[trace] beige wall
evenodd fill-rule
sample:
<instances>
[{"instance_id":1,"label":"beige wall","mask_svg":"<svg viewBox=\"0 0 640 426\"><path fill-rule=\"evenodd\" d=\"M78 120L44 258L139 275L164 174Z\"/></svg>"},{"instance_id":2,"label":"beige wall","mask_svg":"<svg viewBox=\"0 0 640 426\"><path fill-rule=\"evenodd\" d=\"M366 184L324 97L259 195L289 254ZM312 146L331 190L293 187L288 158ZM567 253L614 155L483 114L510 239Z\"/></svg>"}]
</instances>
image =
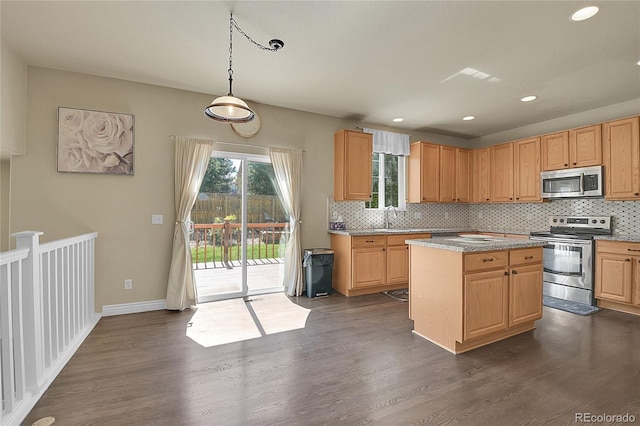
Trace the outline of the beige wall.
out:
<instances>
[{"instance_id":1,"label":"beige wall","mask_svg":"<svg viewBox=\"0 0 640 426\"><path fill-rule=\"evenodd\" d=\"M469 141L468 148L475 148L513 141L517 140L575 128L631 116L640 115L640 99L636 99L628 101L578 113L550 120L473 139Z\"/></svg>"},{"instance_id":2,"label":"beige wall","mask_svg":"<svg viewBox=\"0 0 640 426\"><path fill-rule=\"evenodd\" d=\"M7 159L9 155L24 154L25 150L26 108L27 70L26 64L3 40L1 44L0 67L0 145L0 156Z\"/></svg>"},{"instance_id":3,"label":"beige wall","mask_svg":"<svg viewBox=\"0 0 640 426\"><path fill-rule=\"evenodd\" d=\"M236 143L248 142L233 132L229 125L216 122L204 117L203 110L214 96L119 80L33 67L28 68L27 124L27 155L13 158L11 193L11 232L28 229L44 231L43 242L92 231L99 232L96 250L96 305L99 310L105 305L165 299L174 221L173 169L174 144L168 135L189 136ZM363 123L251 103L263 122L261 132L247 141L252 144L303 148L303 175L302 247L321 247L330 244L326 229L326 206L333 189L333 134L340 129L367 125ZM56 172L57 106L127 113L135 115L135 176L120 176L60 173ZM414 132L412 139L460 145L465 142L453 138ZM151 214L164 214L164 225L151 225ZM123 290L123 281L126 277L133 279L133 290Z\"/></svg>"},{"instance_id":4,"label":"beige wall","mask_svg":"<svg viewBox=\"0 0 640 426\"><path fill-rule=\"evenodd\" d=\"M10 221L10 158L0 158L0 251L7 251L10 247L9 227Z\"/></svg>"}]
</instances>

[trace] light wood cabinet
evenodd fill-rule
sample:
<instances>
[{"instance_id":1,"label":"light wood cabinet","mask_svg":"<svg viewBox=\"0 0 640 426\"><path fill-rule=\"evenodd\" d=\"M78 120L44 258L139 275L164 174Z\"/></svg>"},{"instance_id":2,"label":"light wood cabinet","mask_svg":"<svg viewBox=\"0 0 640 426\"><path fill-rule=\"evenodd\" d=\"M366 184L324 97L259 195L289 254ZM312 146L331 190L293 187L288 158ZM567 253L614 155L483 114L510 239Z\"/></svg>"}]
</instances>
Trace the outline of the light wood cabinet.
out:
<instances>
[{"instance_id":1,"label":"light wood cabinet","mask_svg":"<svg viewBox=\"0 0 640 426\"><path fill-rule=\"evenodd\" d=\"M595 125L569 130L569 143L570 167L585 167L603 165L602 150L602 124Z\"/></svg>"},{"instance_id":2,"label":"light wood cabinet","mask_svg":"<svg viewBox=\"0 0 640 426\"><path fill-rule=\"evenodd\" d=\"M640 315L640 243L605 241L596 241L596 269L595 296L598 301L597 305Z\"/></svg>"},{"instance_id":3,"label":"light wood cabinet","mask_svg":"<svg viewBox=\"0 0 640 426\"><path fill-rule=\"evenodd\" d=\"M410 152L408 169L409 181L409 196L408 198L410 203L430 202L436 202L440 201L440 145L423 142L417 142L410 145Z\"/></svg>"},{"instance_id":4,"label":"light wood cabinet","mask_svg":"<svg viewBox=\"0 0 640 426\"><path fill-rule=\"evenodd\" d=\"M469 340L507 329L508 325L509 306L508 291L508 276L506 271L501 269L492 271L471 273L464 276L464 317L463 321L464 329L464 340Z\"/></svg>"},{"instance_id":5,"label":"light wood cabinet","mask_svg":"<svg viewBox=\"0 0 640 426\"><path fill-rule=\"evenodd\" d=\"M531 201L529 202L541 201L540 186L540 139L537 137L514 142L514 150L515 180L514 184L515 194L515 201L524 202Z\"/></svg>"},{"instance_id":6,"label":"light wood cabinet","mask_svg":"<svg viewBox=\"0 0 640 426\"><path fill-rule=\"evenodd\" d=\"M372 196L372 163L373 147L371 134L347 130L341 130L334 135L334 197L336 201L356 200L370 201Z\"/></svg>"},{"instance_id":7,"label":"light wood cabinet","mask_svg":"<svg viewBox=\"0 0 640 426\"><path fill-rule=\"evenodd\" d=\"M542 248L538 247L480 252L458 252L429 247L411 245L410 250L410 305L415 332L454 353L460 353L534 328L534 322L542 317L543 310L542 303Z\"/></svg>"},{"instance_id":8,"label":"light wood cabinet","mask_svg":"<svg viewBox=\"0 0 640 426\"><path fill-rule=\"evenodd\" d=\"M598 165L602 165L602 128L600 124L545 135L541 137L542 163L542 170L556 170L579 167L585 167Z\"/></svg>"},{"instance_id":9,"label":"light wood cabinet","mask_svg":"<svg viewBox=\"0 0 640 426\"><path fill-rule=\"evenodd\" d=\"M471 151L467 149L457 148L455 150L455 202L471 202L471 186L470 182L471 178Z\"/></svg>"},{"instance_id":10,"label":"light wood cabinet","mask_svg":"<svg viewBox=\"0 0 640 426\"><path fill-rule=\"evenodd\" d=\"M473 176L472 180L472 201L477 203L482 202L489 202L491 199L491 177L490 158L491 152L489 147L472 150L472 158L471 175Z\"/></svg>"},{"instance_id":11,"label":"light wood cabinet","mask_svg":"<svg viewBox=\"0 0 640 426\"><path fill-rule=\"evenodd\" d=\"M470 150L424 142L411 143L409 162L409 203L428 202L470 202Z\"/></svg>"},{"instance_id":12,"label":"light wood cabinet","mask_svg":"<svg viewBox=\"0 0 640 426\"><path fill-rule=\"evenodd\" d=\"M634 117L610 122L603 123L603 133L604 137L603 150L605 182L605 198L611 200L640 200L640 117Z\"/></svg>"},{"instance_id":13,"label":"light wood cabinet","mask_svg":"<svg viewBox=\"0 0 640 426\"><path fill-rule=\"evenodd\" d=\"M555 133L541 136L542 164L542 169L546 171L551 170L555 170L568 168L570 160L569 155L569 131L563 131Z\"/></svg>"},{"instance_id":14,"label":"light wood cabinet","mask_svg":"<svg viewBox=\"0 0 640 426\"><path fill-rule=\"evenodd\" d=\"M491 170L491 201L496 202L508 202L513 201L514 196L513 185L514 168L513 143L504 144L491 146L490 168Z\"/></svg>"},{"instance_id":15,"label":"light wood cabinet","mask_svg":"<svg viewBox=\"0 0 640 426\"><path fill-rule=\"evenodd\" d=\"M338 292L347 296L355 296L408 287L409 267L409 247L404 242L408 239L422 239L431 237L430 233L415 233L413 234L385 234L351 236L347 235L331 234L331 247L334 251L333 288Z\"/></svg>"}]
</instances>

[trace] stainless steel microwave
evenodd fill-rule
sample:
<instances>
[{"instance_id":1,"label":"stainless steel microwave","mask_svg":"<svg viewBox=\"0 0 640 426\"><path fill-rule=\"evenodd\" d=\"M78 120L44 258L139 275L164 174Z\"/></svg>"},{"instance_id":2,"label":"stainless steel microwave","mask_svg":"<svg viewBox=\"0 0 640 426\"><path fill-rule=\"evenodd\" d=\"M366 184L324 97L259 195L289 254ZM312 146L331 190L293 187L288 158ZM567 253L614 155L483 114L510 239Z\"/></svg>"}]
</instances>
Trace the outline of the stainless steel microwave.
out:
<instances>
[{"instance_id":1,"label":"stainless steel microwave","mask_svg":"<svg viewBox=\"0 0 640 426\"><path fill-rule=\"evenodd\" d=\"M542 198L568 198L591 197L601 197L604 195L603 186L603 166L594 166L592 167L578 168L541 172L541 190Z\"/></svg>"}]
</instances>

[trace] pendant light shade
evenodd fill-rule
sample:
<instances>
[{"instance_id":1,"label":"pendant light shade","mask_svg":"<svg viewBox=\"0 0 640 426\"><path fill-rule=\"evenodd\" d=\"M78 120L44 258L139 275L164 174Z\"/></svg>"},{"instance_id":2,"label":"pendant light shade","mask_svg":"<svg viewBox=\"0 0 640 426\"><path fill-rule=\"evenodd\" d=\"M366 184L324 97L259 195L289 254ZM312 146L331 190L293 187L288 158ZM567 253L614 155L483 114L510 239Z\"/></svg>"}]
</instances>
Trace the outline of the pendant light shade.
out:
<instances>
[{"instance_id":1,"label":"pendant light shade","mask_svg":"<svg viewBox=\"0 0 640 426\"><path fill-rule=\"evenodd\" d=\"M230 94L230 95L218 97L203 111L208 117L218 121L236 123L242 123L250 121L254 118L255 114L244 101Z\"/></svg>"},{"instance_id":2,"label":"pendant light shade","mask_svg":"<svg viewBox=\"0 0 640 426\"><path fill-rule=\"evenodd\" d=\"M269 47L261 45L249 37L237 24L233 18L233 14L230 14L229 35L229 66L228 70L229 80L229 93L225 96L217 97L204 111L206 116L217 121L233 123L245 123L251 121L255 116L255 114L244 101L234 96L232 91L233 79L232 59L233 45L233 29L235 28L251 42L261 49L274 52L280 49L284 46L284 42L278 39L270 40Z\"/></svg>"}]
</instances>

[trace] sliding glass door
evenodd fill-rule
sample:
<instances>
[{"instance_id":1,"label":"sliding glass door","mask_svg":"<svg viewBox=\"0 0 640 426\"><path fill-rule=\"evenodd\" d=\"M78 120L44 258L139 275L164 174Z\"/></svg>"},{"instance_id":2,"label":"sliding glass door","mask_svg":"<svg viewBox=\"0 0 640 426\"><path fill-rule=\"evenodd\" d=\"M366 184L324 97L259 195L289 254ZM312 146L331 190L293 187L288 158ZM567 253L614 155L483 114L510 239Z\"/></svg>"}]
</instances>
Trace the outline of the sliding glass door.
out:
<instances>
[{"instance_id":1,"label":"sliding glass door","mask_svg":"<svg viewBox=\"0 0 640 426\"><path fill-rule=\"evenodd\" d=\"M257 294L283 291L284 249L288 235L288 221L272 183L273 169L267 156L256 156L215 152L211 159L196 202L191 213L193 228L191 239L192 256L199 303Z\"/></svg>"}]
</instances>

